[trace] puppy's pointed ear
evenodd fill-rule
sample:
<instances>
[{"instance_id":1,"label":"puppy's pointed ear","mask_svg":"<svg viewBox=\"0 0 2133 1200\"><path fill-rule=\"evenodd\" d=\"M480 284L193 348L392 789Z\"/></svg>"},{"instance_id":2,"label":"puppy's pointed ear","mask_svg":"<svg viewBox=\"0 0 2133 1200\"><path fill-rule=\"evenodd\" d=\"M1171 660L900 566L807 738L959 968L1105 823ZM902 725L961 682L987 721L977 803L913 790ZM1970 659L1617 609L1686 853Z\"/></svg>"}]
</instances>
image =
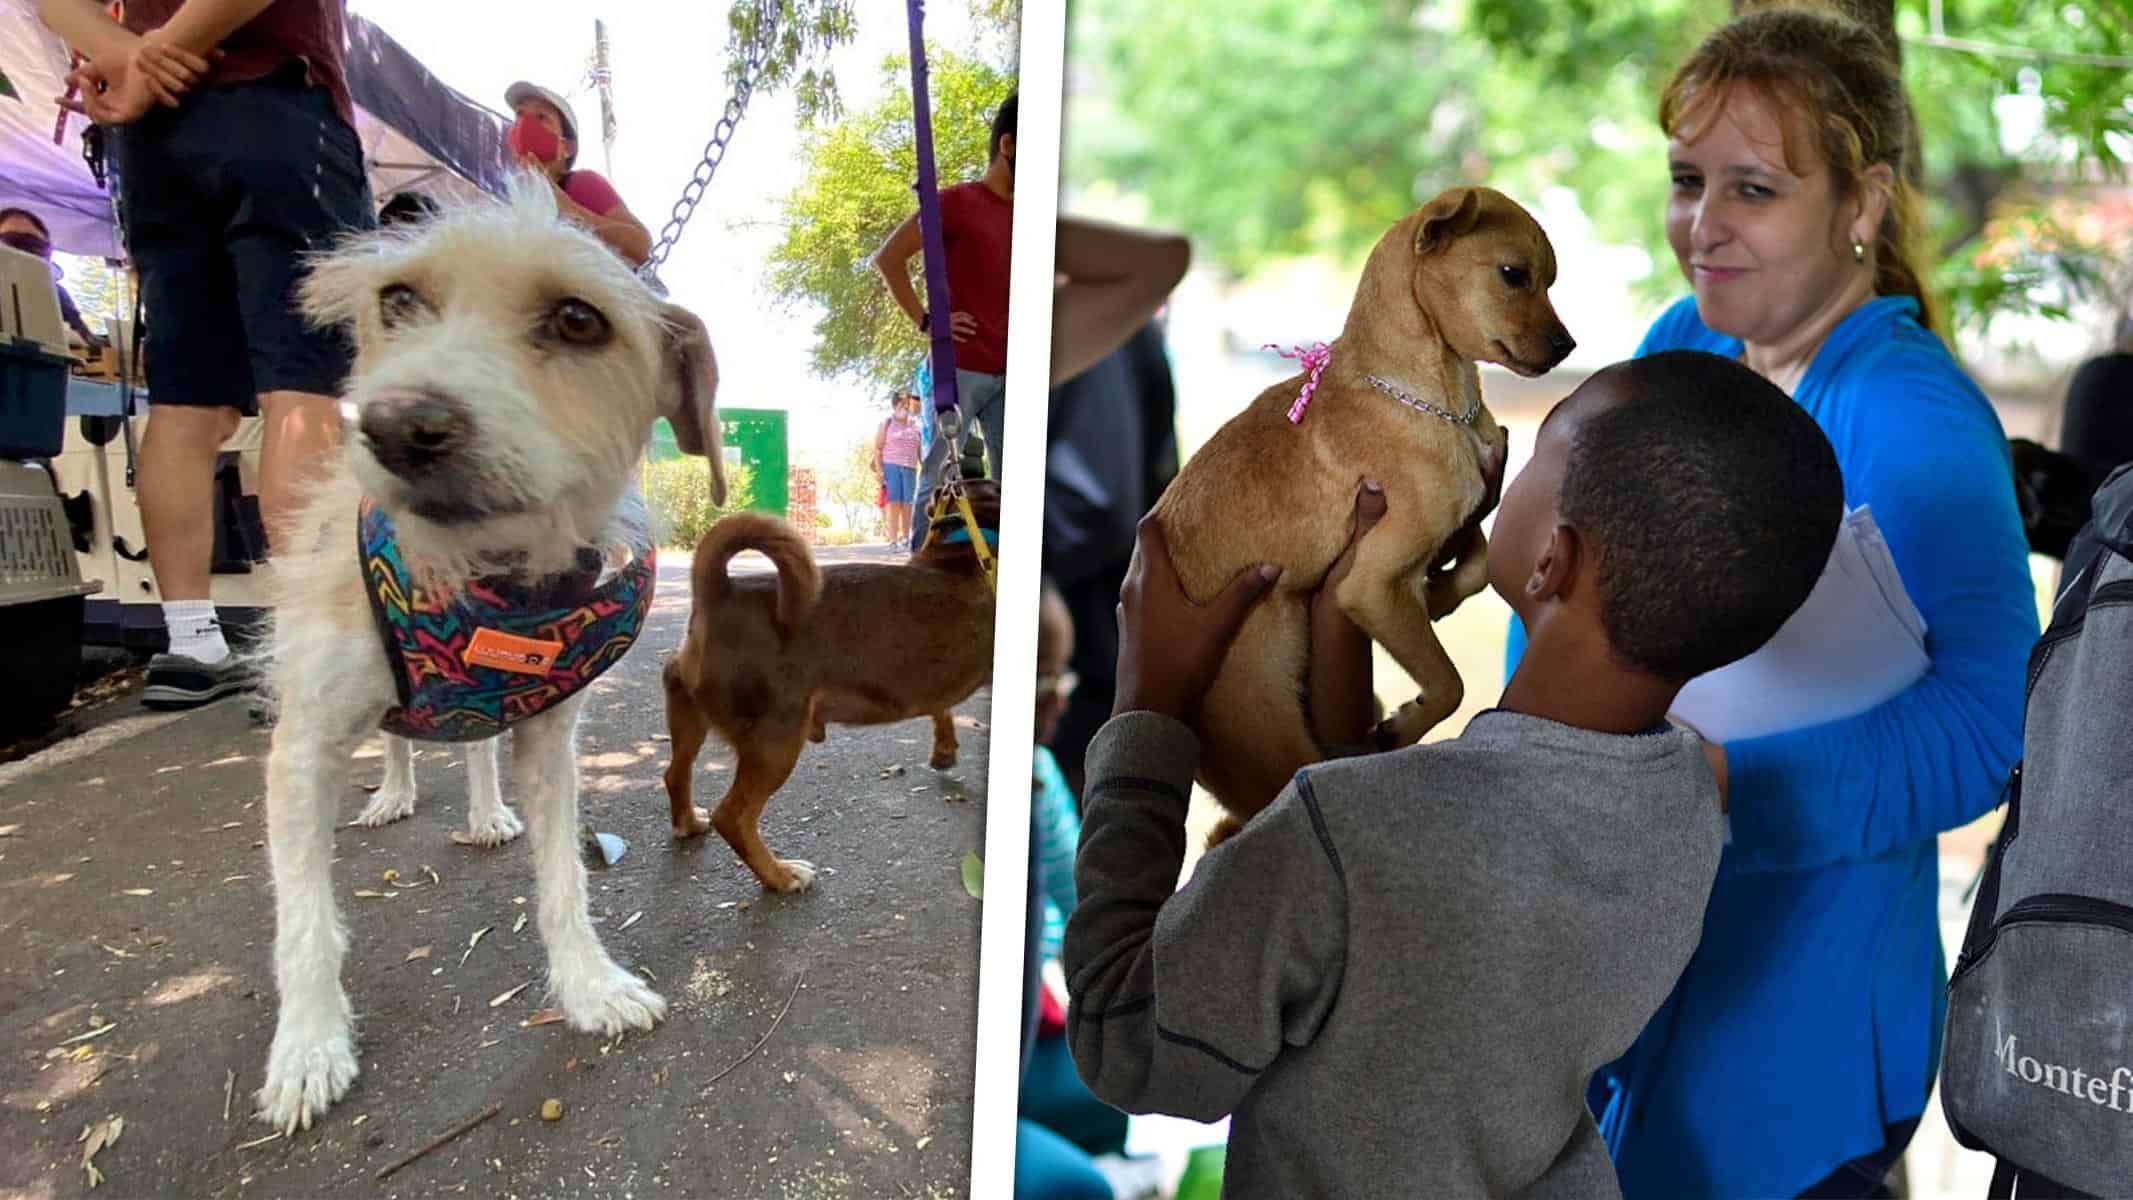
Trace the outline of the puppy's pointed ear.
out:
<instances>
[{"instance_id":1,"label":"puppy's pointed ear","mask_svg":"<svg viewBox=\"0 0 2133 1200\"><path fill-rule=\"evenodd\" d=\"M673 427L679 450L710 459L711 491L714 503L723 506L728 496L722 449L722 428L715 402L718 373L707 329L696 315L675 304L661 306L665 329L665 375L660 411Z\"/></svg>"},{"instance_id":2,"label":"puppy's pointed ear","mask_svg":"<svg viewBox=\"0 0 2133 1200\"><path fill-rule=\"evenodd\" d=\"M1480 192L1473 188L1454 188L1439 194L1422 209L1416 230L1416 254L1425 256L1435 252L1472 229L1478 220L1480 209Z\"/></svg>"}]
</instances>

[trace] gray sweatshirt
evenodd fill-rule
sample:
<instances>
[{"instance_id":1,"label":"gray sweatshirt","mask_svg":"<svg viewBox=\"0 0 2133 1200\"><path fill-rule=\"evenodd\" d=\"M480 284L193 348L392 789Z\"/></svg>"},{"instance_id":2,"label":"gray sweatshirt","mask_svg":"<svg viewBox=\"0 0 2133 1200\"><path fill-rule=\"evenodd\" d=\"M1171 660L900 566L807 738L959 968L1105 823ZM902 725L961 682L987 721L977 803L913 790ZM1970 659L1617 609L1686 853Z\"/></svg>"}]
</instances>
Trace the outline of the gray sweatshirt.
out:
<instances>
[{"instance_id":1,"label":"gray sweatshirt","mask_svg":"<svg viewBox=\"0 0 2133 1200\"><path fill-rule=\"evenodd\" d=\"M1715 781L1691 732L1609 736L1499 709L1478 715L1458 739L1316 766L1300 773L1274 804L1201 860L1186 888L1176 889L1198 742L1187 726L1149 712L1111 720L1089 746L1084 824L1075 873L1080 899L1064 940L1070 1046L1081 1077L1099 1098L1128 1112L1160 1112L1207 1122L1231 1116L1224 1197L1619 1197L1617 1180L1584 1099L1590 1074L1625 1051L1666 997L1696 946L1723 839Z\"/></svg>"}]
</instances>

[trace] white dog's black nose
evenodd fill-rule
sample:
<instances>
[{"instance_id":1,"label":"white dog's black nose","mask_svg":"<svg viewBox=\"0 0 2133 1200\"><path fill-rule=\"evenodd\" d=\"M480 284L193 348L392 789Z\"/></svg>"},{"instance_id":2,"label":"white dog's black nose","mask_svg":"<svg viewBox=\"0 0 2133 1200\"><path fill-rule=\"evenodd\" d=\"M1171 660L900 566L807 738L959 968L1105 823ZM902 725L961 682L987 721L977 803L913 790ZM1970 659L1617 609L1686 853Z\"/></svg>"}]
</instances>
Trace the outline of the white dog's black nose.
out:
<instances>
[{"instance_id":1,"label":"white dog's black nose","mask_svg":"<svg viewBox=\"0 0 2133 1200\"><path fill-rule=\"evenodd\" d=\"M376 394L364 404L358 426L370 450L382 466L397 475L408 476L426 471L454 455L464 444L472 425L465 407L447 397L430 391L398 390Z\"/></svg>"}]
</instances>

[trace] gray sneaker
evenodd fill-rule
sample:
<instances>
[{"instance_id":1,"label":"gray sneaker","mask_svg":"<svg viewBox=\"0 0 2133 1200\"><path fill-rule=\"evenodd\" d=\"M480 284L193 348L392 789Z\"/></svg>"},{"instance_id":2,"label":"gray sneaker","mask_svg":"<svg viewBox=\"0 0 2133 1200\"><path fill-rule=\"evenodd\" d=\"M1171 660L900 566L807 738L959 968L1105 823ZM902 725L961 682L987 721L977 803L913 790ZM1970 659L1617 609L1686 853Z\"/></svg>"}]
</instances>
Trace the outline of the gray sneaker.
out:
<instances>
[{"instance_id":1,"label":"gray sneaker","mask_svg":"<svg viewBox=\"0 0 2133 1200\"><path fill-rule=\"evenodd\" d=\"M206 664L187 656L160 652L151 657L142 701L147 707L159 709L186 709L204 705L224 696L249 689L255 684L255 676L234 655L214 664Z\"/></svg>"}]
</instances>

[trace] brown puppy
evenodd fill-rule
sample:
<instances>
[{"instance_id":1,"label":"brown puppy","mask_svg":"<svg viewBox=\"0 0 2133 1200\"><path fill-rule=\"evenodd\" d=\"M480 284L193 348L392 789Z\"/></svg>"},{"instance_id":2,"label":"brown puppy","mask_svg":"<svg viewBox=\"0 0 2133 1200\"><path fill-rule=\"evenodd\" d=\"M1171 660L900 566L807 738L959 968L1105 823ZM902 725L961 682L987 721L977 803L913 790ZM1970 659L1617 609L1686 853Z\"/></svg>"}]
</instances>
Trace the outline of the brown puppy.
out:
<instances>
[{"instance_id":1,"label":"brown puppy","mask_svg":"<svg viewBox=\"0 0 2133 1200\"><path fill-rule=\"evenodd\" d=\"M1366 477L1382 483L1390 510L1364 543L1335 597L1342 611L1394 657L1422 689L1380 728L1380 740L1392 746L1412 744L1460 705L1463 685L1430 624L1486 583L1486 544L1478 523L1495 502L1507 449L1506 434L1482 404L1476 361L1496 362L1530 378L1554 368L1575 345L1547 299L1557 271L1552 246L1537 221L1508 197L1487 188L1454 188L1394 225L1370 253L1345 327L1299 420L1288 418L1308 375L1273 385L1218 431L1186 464L1154 509L1189 595L1204 602L1252 563L1273 563L1283 570L1274 590L1249 616L1207 698L1200 719L1200 781L1229 813L1210 844L1271 802L1297 770L1324 757L1311 732L1305 705L1309 597L1346 546L1355 488Z\"/></svg>"},{"instance_id":2,"label":"brown puppy","mask_svg":"<svg viewBox=\"0 0 2133 1200\"><path fill-rule=\"evenodd\" d=\"M804 891L816 875L812 863L774 856L758 832L768 798L788 779L807 740L824 741L828 723L872 725L930 715L935 733L930 765L942 770L956 763L957 742L950 710L989 679L993 658L994 594L966 534L961 514L953 507L933 525L928 544L906 564L849 563L819 569L807 545L783 519L749 512L726 517L712 527L696 550L692 571L693 608L684 642L663 670L672 758L665 775L675 837L688 839L714 827L768 890ZM735 748L738 760L732 783L711 815L692 803L693 764L707 733L714 729ZM976 480L965 486L982 531L997 536L999 506L998 484ZM726 563L747 548L766 554L777 568L774 576L729 577Z\"/></svg>"}]
</instances>

